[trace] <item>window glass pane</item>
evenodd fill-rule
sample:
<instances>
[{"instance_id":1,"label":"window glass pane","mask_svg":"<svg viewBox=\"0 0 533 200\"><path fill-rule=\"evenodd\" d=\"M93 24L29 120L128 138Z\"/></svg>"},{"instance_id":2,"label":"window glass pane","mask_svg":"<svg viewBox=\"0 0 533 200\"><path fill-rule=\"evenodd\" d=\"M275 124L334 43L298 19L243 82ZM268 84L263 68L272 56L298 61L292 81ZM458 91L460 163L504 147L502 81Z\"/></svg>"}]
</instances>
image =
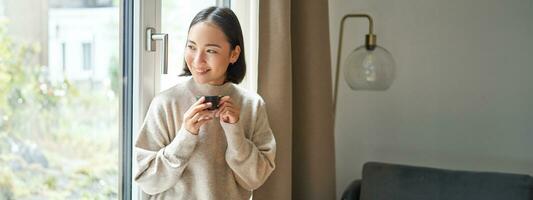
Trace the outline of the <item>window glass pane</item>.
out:
<instances>
[{"instance_id":1,"label":"window glass pane","mask_svg":"<svg viewBox=\"0 0 533 200\"><path fill-rule=\"evenodd\" d=\"M14 0L10 1L0 0L0 199L117 199L119 163L118 159L119 113L119 13L118 0Z\"/></svg>"},{"instance_id":2,"label":"window glass pane","mask_svg":"<svg viewBox=\"0 0 533 200\"><path fill-rule=\"evenodd\" d=\"M162 14L161 18L162 26L162 32L169 34L168 75L161 75L161 84L160 89L161 91L171 87L184 78L177 76L183 72L184 63L183 65L183 57L188 28L193 17L201 10L208 7L217 5L217 0L188 0L184 1L180 0L162 0Z\"/></svg>"},{"instance_id":3,"label":"window glass pane","mask_svg":"<svg viewBox=\"0 0 533 200\"><path fill-rule=\"evenodd\" d=\"M87 71L92 69L92 45L89 43L82 43L83 57L83 70Z\"/></svg>"}]
</instances>

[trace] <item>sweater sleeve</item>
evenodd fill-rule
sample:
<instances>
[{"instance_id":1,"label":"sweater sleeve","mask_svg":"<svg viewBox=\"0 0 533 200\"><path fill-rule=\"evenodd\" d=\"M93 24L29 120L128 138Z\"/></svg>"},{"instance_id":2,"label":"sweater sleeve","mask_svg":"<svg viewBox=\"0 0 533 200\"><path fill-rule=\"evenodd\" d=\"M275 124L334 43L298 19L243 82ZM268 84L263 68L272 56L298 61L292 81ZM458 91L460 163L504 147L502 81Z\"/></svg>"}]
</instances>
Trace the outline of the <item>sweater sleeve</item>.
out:
<instances>
[{"instance_id":1,"label":"sweater sleeve","mask_svg":"<svg viewBox=\"0 0 533 200\"><path fill-rule=\"evenodd\" d=\"M239 122L234 124L221 123L227 137L228 145L226 152L226 160L230 168L233 170L235 178L240 186L248 190L254 190L260 187L266 180L275 168L276 142L268 121L267 115L264 103L261 101L257 113L251 138L247 138L243 129Z\"/></svg>"},{"instance_id":2,"label":"sweater sleeve","mask_svg":"<svg viewBox=\"0 0 533 200\"><path fill-rule=\"evenodd\" d=\"M145 193L152 195L164 192L175 185L180 178L191 156L198 141L197 136L192 134L183 128L179 129L175 134L173 128L174 126L173 117L168 114L172 111L166 109L163 102L155 98L151 104L137 138L134 149L136 156L137 169L134 179Z\"/></svg>"}]
</instances>

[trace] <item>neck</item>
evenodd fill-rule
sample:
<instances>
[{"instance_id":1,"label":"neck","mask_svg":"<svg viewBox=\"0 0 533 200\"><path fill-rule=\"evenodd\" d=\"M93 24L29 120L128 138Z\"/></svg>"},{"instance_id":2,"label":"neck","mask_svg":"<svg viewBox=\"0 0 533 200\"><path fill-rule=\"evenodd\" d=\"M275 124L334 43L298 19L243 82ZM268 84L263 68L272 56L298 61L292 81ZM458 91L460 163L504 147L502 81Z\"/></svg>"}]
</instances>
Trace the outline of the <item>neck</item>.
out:
<instances>
[{"instance_id":1,"label":"neck","mask_svg":"<svg viewBox=\"0 0 533 200\"><path fill-rule=\"evenodd\" d=\"M228 92L232 85L232 83L231 82L227 82L222 84L216 85L208 83L203 84L199 83L197 83L191 76L191 78L188 82L189 87L195 94L202 95L216 96L217 95L227 95Z\"/></svg>"}]
</instances>

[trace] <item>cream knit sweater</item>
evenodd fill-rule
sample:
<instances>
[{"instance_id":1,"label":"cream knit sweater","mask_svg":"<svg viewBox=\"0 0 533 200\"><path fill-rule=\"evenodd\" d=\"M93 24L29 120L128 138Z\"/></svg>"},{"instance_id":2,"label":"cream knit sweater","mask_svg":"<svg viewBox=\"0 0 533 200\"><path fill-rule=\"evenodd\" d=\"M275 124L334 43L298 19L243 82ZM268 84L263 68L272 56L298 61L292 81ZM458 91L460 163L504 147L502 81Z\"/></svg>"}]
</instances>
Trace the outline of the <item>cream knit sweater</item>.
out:
<instances>
[{"instance_id":1,"label":"cream knit sweater","mask_svg":"<svg viewBox=\"0 0 533 200\"><path fill-rule=\"evenodd\" d=\"M268 122L265 104L260 96L242 89L231 83L227 83L220 86L213 86L206 84L198 84L191 78L185 82L177 85L157 95L152 101L134 147L137 166L135 181L150 199L204 200L215 199L229 199L234 200L250 198L251 192L261 186L275 168L275 162L276 142ZM201 127L198 135L193 135L181 126L183 115L196 100L199 95L222 95L231 97L235 105L239 105L241 109L239 120L236 124L220 123L219 118L215 118Z\"/></svg>"}]
</instances>

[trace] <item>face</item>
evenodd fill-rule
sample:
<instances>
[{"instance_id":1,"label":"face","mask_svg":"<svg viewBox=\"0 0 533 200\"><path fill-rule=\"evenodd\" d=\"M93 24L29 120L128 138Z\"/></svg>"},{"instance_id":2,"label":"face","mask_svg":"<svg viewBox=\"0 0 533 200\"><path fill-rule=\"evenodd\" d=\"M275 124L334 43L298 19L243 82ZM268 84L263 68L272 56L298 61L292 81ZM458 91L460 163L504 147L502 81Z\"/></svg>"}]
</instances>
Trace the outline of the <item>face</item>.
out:
<instances>
[{"instance_id":1,"label":"face","mask_svg":"<svg viewBox=\"0 0 533 200\"><path fill-rule=\"evenodd\" d=\"M195 81L202 84L220 85L223 84L226 78L226 72L230 63L235 63L237 60L240 53L240 47L236 46L232 51L231 45L228 41L226 36L219 27L208 22L201 22L192 26L189 32L188 39L185 51L185 61Z\"/></svg>"}]
</instances>

